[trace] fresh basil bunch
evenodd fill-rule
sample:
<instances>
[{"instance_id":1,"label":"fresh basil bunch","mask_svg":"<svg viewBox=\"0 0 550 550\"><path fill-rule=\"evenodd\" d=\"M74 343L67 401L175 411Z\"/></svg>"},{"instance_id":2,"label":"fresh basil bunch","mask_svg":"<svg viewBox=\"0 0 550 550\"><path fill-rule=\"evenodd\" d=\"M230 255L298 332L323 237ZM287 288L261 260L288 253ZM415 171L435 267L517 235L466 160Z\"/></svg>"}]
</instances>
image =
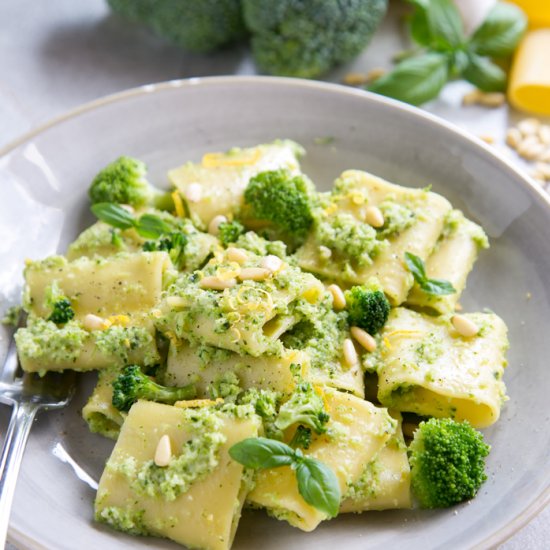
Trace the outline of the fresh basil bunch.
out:
<instances>
[{"instance_id":1,"label":"fresh basil bunch","mask_svg":"<svg viewBox=\"0 0 550 550\"><path fill-rule=\"evenodd\" d=\"M418 55L406 59L397 64L393 71L384 75L367 87L371 91L415 105L419 105L437 97L445 84L452 78L462 77L473 84L479 89L486 92L505 91L507 76L505 72L489 58L505 58L513 53L527 26L527 20L521 9L514 5L500 2L493 7L484 21L470 37L465 36L462 20L459 11L451 0L410 0L415 6L414 11L409 21L411 37L422 49Z\"/></svg>"},{"instance_id":2,"label":"fresh basil bunch","mask_svg":"<svg viewBox=\"0 0 550 550\"><path fill-rule=\"evenodd\" d=\"M333 471L322 462L314 458L305 456L299 449L294 449L279 441L262 437L246 439L232 446L229 450L231 458L248 468L257 469L268 469L288 465L295 471L299 493L307 503L324 513L329 517L335 517L338 513L341 496L339 483Z\"/></svg>"}]
</instances>

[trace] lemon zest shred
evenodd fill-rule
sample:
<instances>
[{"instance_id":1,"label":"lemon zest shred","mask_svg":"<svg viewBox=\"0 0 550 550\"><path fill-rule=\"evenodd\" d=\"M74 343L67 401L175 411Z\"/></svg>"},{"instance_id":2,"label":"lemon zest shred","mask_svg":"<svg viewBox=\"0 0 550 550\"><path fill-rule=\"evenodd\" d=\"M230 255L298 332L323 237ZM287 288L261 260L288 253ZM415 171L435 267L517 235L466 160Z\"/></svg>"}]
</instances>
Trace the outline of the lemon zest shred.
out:
<instances>
[{"instance_id":1,"label":"lemon zest shred","mask_svg":"<svg viewBox=\"0 0 550 550\"><path fill-rule=\"evenodd\" d=\"M175 190L171 195L172 199L174 203L175 211L177 217L183 218L185 217L185 213L181 196L178 190Z\"/></svg>"}]
</instances>

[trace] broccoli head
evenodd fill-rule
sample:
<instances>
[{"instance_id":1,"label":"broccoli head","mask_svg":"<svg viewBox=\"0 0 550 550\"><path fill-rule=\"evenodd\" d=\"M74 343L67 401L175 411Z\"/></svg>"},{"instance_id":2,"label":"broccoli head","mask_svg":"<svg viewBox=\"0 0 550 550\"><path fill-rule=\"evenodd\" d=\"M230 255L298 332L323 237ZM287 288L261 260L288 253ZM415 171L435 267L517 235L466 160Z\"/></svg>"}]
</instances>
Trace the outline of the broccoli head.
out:
<instances>
[{"instance_id":1,"label":"broccoli head","mask_svg":"<svg viewBox=\"0 0 550 550\"><path fill-rule=\"evenodd\" d=\"M239 221L234 220L232 221L222 222L218 228L218 237L220 241L223 246L227 246L232 243L235 243L241 235L245 233L245 228Z\"/></svg>"},{"instance_id":2,"label":"broccoli head","mask_svg":"<svg viewBox=\"0 0 550 550\"><path fill-rule=\"evenodd\" d=\"M295 433L292 439L289 444L290 447L295 448L302 448L307 450L311 444L312 438L312 430L302 425L298 425Z\"/></svg>"},{"instance_id":3,"label":"broccoli head","mask_svg":"<svg viewBox=\"0 0 550 550\"><path fill-rule=\"evenodd\" d=\"M145 23L151 27L160 35L187 50L199 52L208 52L244 37L247 33L242 19L240 0L107 0L113 11L131 20Z\"/></svg>"},{"instance_id":4,"label":"broccoli head","mask_svg":"<svg viewBox=\"0 0 550 550\"><path fill-rule=\"evenodd\" d=\"M314 192L311 182L301 175L294 176L286 169L261 172L250 180L244 194L245 210L246 215L254 219L269 222L278 233L297 244L305 239L305 237L313 222L313 211Z\"/></svg>"},{"instance_id":5,"label":"broccoli head","mask_svg":"<svg viewBox=\"0 0 550 550\"><path fill-rule=\"evenodd\" d=\"M350 325L359 327L372 335L376 334L385 324L388 318L390 310L390 304L384 293L379 289L370 288L366 286L355 286L345 292L348 314L348 318Z\"/></svg>"},{"instance_id":6,"label":"broccoli head","mask_svg":"<svg viewBox=\"0 0 550 550\"><path fill-rule=\"evenodd\" d=\"M196 389L194 385L189 385L182 387L168 387L160 385L143 373L140 367L134 365L125 367L121 374L112 383L113 392L112 403L114 407L121 411L128 411L134 402L139 399L143 399L168 404L172 404L177 401L190 399L196 397Z\"/></svg>"},{"instance_id":7,"label":"broccoli head","mask_svg":"<svg viewBox=\"0 0 550 550\"><path fill-rule=\"evenodd\" d=\"M257 64L262 71L272 74L308 78L314 78L326 72L334 65L351 60L365 48L383 17L387 7L387 0L311 0L307 2L300 0L243 0L243 7L245 23L252 34L252 49Z\"/></svg>"},{"instance_id":8,"label":"broccoli head","mask_svg":"<svg viewBox=\"0 0 550 550\"><path fill-rule=\"evenodd\" d=\"M103 203L127 204L137 208L151 206L161 209L170 209L173 205L170 194L161 191L152 186L146 179L147 171L146 165L142 161L126 156L122 156L109 164L98 173L93 180L88 191L92 204Z\"/></svg>"},{"instance_id":9,"label":"broccoli head","mask_svg":"<svg viewBox=\"0 0 550 550\"><path fill-rule=\"evenodd\" d=\"M69 321L75 317L75 313L72 307L70 300L64 297L55 302L53 305L52 313L50 315L47 320L53 322L58 325L61 324L65 324Z\"/></svg>"},{"instance_id":10,"label":"broccoli head","mask_svg":"<svg viewBox=\"0 0 550 550\"><path fill-rule=\"evenodd\" d=\"M410 455L412 489L423 508L441 508L448 507L474 497L480 487L487 477L484 471L485 457L489 454L490 448L484 441L481 433L476 430L467 422L458 422L451 419L433 419L420 423L409 449Z\"/></svg>"},{"instance_id":11,"label":"broccoli head","mask_svg":"<svg viewBox=\"0 0 550 550\"><path fill-rule=\"evenodd\" d=\"M280 407L278 415L274 425L281 430L283 430L294 424L302 425L310 428L314 431L319 434L326 432L326 424L330 418L326 411L323 397L313 387L311 383L302 381L296 385L296 387L290 398Z\"/></svg>"},{"instance_id":12,"label":"broccoli head","mask_svg":"<svg viewBox=\"0 0 550 550\"><path fill-rule=\"evenodd\" d=\"M185 265L185 248L188 242L188 238L186 234L182 232L172 232L167 235L163 236L156 240L145 241L142 246L143 251L167 251L172 262L176 268L183 269Z\"/></svg>"}]
</instances>

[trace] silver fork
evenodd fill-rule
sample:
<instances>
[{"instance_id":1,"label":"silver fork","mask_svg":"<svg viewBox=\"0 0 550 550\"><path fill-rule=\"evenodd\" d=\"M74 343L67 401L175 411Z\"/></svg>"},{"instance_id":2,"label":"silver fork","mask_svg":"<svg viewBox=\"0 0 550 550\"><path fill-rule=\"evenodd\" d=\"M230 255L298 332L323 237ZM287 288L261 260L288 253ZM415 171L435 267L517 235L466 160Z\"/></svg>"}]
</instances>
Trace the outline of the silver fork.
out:
<instances>
[{"instance_id":1,"label":"silver fork","mask_svg":"<svg viewBox=\"0 0 550 550\"><path fill-rule=\"evenodd\" d=\"M23 374L18 364L15 342L12 336L3 370L0 374L0 402L13 407L11 418L0 457L0 548L6 539L9 522L11 507L19 471L29 433L35 416L38 411L44 409L50 410L62 408L68 404L74 392L75 382L75 372L67 371L63 373L47 373L43 378L35 374Z\"/></svg>"}]
</instances>

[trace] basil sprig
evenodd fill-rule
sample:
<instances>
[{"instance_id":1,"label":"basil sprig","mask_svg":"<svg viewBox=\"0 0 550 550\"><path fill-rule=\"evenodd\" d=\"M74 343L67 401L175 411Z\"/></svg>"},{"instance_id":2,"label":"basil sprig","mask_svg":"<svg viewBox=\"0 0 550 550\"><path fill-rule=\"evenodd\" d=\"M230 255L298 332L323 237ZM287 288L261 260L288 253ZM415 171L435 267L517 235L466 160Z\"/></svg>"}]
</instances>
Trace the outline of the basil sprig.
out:
<instances>
[{"instance_id":1,"label":"basil sprig","mask_svg":"<svg viewBox=\"0 0 550 550\"><path fill-rule=\"evenodd\" d=\"M155 239L171 231L171 227L160 218L152 214L144 214L137 218L130 212L118 204L114 203L97 203L91 206L92 212L97 218L113 227L124 230L134 228L140 236L150 239Z\"/></svg>"},{"instance_id":2,"label":"basil sprig","mask_svg":"<svg viewBox=\"0 0 550 550\"><path fill-rule=\"evenodd\" d=\"M266 469L289 465L295 472L299 493L307 503L324 513L329 517L335 517L338 513L341 497L340 487L334 472L322 462L314 458L306 456L298 449L294 449L279 441L262 437L246 439L232 446L229 450L231 458L248 468L257 469Z\"/></svg>"},{"instance_id":3,"label":"basil sprig","mask_svg":"<svg viewBox=\"0 0 550 550\"><path fill-rule=\"evenodd\" d=\"M423 260L412 253L406 252L405 255L405 261L408 268L417 283L423 292L433 295L446 295L455 293L457 291L448 280L428 278Z\"/></svg>"},{"instance_id":4,"label":"basil sprig","mask_svg":"<svg viewBox=\"0 0 550 550\"><path fill-rule=\"evenodd\" d=\"M490 57L506 57L512 54L524 33L527 25L527 20L521 9L516 6L505 3L497 3L471 37L465 37L462 20L459 11L451 0L410 0L414 5L414 11L409 22L411 38L422 48L416 57L409 57L397 64L393 71L389 72L373 82L368 90L416 105L419 105L437 97L447 81L455 77L463 77L484 92L505 91L507 75Z\"/></svg>"}]
</instances>

